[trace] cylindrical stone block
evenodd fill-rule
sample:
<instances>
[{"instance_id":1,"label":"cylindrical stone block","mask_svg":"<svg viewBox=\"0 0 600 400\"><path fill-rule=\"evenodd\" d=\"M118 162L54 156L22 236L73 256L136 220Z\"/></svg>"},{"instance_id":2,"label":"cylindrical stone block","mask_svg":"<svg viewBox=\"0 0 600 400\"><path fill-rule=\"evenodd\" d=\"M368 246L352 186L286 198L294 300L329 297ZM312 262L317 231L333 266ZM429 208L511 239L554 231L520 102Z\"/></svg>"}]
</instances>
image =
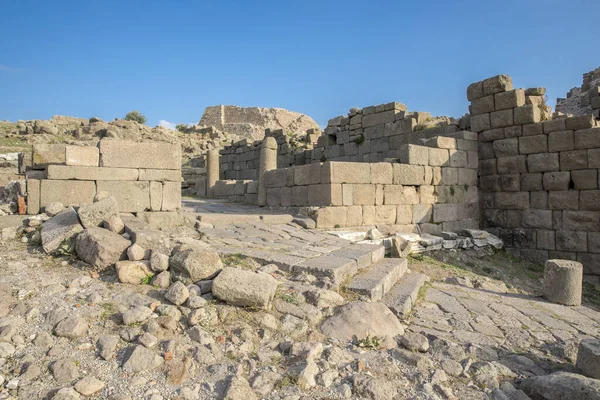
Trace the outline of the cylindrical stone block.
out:
<instances>
[{"instance_id":1,"label":"cylindrical stone block","mask_svg":"<svg viewBox=\"0 0 600 400\"><path fill-rule=\"evenodd\" d=\"M544 272L544 297L549 301L563 305L574 306L582 304L581 303L583 272L583 267L581 263L569 260L560 260L556 259L546 261Z\"/></svg>"},{"instance_id":2,"label":"cylindrical stone block","mask_svg":"<svg viewBox=\"0 0 600 400\"><path fill-rule=\"evenodd\" d=\"M263 140L260 153L259 175L258 200L258 206L264 206L267 204L267 200L265 184L265 172L272 170L277 169L277 142L275 138L271 137L265 137Z\"/></svg>"},{"instance_id":3,"label":"cylindrical stone block","mask_svg":"<svg viewBox=\"0 0 600 400\"><path fill-rule=\"evenodd\" d=\"M214 196L214 187L216 183L219 179L219 150L213 149L208 152L207 156L207 160L206 167L207 165L206 188L206 195L210 197Z\"/></svg>"},{"instance_id":4,"label":"cylindrical stone block","mask_svg":"<svg viewBox=\"0 0 600 400\"><path fill-rule=\"evenodd\" d=\"M600 339L587 339L581 341L579 345L576 363L576 367L588 376L596 379L600 379Z\"/></svg>"}]
</instances>

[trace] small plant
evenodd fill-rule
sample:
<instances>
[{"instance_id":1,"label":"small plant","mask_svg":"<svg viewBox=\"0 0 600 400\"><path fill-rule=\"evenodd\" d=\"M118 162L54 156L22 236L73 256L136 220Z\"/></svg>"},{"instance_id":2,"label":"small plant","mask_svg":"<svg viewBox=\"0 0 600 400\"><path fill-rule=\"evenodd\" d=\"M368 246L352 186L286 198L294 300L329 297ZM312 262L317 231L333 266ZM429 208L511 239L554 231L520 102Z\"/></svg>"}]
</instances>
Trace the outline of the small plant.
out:
<instances>
[{"instance_id":1,"label":"small plant","mask_svg":"<svg viewBox=\"0 0 600 400\"><path fill-rule=\"evenodd\" d=\"M145 116L136 110L134 110L126 114L125 119L126 120L133 121L137 122L141 124L145 124L147 120Z\"/></svg>"},{"instance_id":2,"label":"small plant","mask_svg":"<svg viewBox=\"0 0 600 400\"><path fill-rule=\"evenodd\" d=\"M151 281L154 275L153 274L149 274L142 278L140 283L146 285L150 284Z\"/></svg>"},{"instance_id":3,"label":"small plant","mask_svg":"<svg viewBox=\"0 0 600 400\"><path fill-rule=\"evenodd\" d=\"M297 297L293 294L289 293L286 293L282 295L282 300L283 300L288 303L294 304L295 305L299 305L299 301Z\"/></svg>"},{"instance_id":4,"label":"small plant","mask_svg":"<svg viewBox=\"0 0 600 400\"><path fill-rule=\"evenodd\" d=\"M451 196L454 196L455 194L455 188L452 186L450 186L450 190L449 188Z\"/></svg>"},{"instance_id":5,"label":"small plant","mask_svg":"<svg viewBox=\"0 0 600 400\"><path fill-rule=\"evenodd\" d=\"M100 118L96 117L90 117L88 121L89 123L102 122L102 120Z\"/></svg>"},{"instance_id":6,"label":"small plant","mask_svg":"<svg viewBox=\"0 0 600 400\"><path fill-rule=\"evenodd\" d=\"M320 159L320 162L326 162L327 160L327 159L325 155L322 155Z\"/></svg>"},{"instance_id":7,"label":"small plant","mask_svg":"<svg viewBox=\"0 0 600 400\"><path fill-rule=\"evenodd\" d=\"M336 224L334 227L334 228L338 229L336 228L341 228L341 225L340 224Z\"/></svg>"},{"instance_id":8,"label":"small plant","mask_svg":"<svg viewBox=\"0 0 600 400\"><path fill-rule=\"evenodd\" d=\"M358 347L370 350L376 350L380 348L381 344L381 340L380 338L376 336L371 336L367 331L366 337L358 341Z\"/></svg>"},{"instance_id":9,"label":"small plant","mask_svg":"<svg viewBox=\"0 0 600 400\"><path fill-rule=\"evenodd\" d=\"M287 387L296 385L298 381L297 377L288 374L283 377L276 385L276 389L281 390Z\"/></svg>"},{"instance_id":10,"label":"small plant","mask_svg":"<svg viewBox=\"0 0 600 400\"><path fill-rule=\"evenodd\" d=\"M360 144L364 143L365 139L364 135L361 134L352 141L357 145L362 145Z\"/></svg>"},{"instance_id":11,"label":"small plant","mask_svg":"<svg viewBox=\"0 0 600 400\"><path fill-rule=\"evenodd\" d=\"M117 307L112 303L104 303L100 304L100 306L103 310L101 317L104 321L105 320L109 319L111 316L117 312Z\"/></svg>"},{"instance_id":12,"label":"small plant","mask_svg":"<svg viewBox=\"0 0 600 400\"><path fill-rule=\"evenodd\" d=\"M189 128L190 127L186 124L177 124L176 127L177 130L181 132L184 132L188 130Z\"/></svg>"}]
</instances>

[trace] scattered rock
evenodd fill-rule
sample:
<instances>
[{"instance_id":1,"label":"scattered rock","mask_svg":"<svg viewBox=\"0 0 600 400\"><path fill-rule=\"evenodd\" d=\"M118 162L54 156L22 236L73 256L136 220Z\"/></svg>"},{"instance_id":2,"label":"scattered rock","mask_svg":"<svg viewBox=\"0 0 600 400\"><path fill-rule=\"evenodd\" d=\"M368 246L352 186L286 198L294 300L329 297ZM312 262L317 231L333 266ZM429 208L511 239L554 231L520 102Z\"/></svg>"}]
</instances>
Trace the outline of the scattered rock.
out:
<instances>
[{"instance_id":1,"label":"scattered rock","mask_svg":"<svg viewBox=\"0 0 600 400\"><path fill-rule=\"evenodd\" d=\"M103 335L99 337L96 345L99 355L105 360L109 360L113 358L116 354L116 348L119 341L119 337L112 335Z\"/></svg>"},{"instance_id":2,"label":"scattered rock","mask_svg":"<svg viewBox=\"0 0 600 400\"><path fill-rule=\"evenodd\" d=\"M149 269L149 262L145 261L120 261L116 263L115 267L119 281L123 283L140 284L152 275Z\"/></svg>"},{"instance_id":3,"label":"scattered rock","mask_svg":"<svg viewBox=\"0 0 600 400\"><path fill-rule=\"evenodd\" d=\"M182 245L175 248L169 262L171 268L171 272L176 279L181 280L187 280L194 282L214 277L223 267L223 264L218 253L211 249L190 245Z\"/></svg>"},{"instance_id":4,"label":"scattered rock","mask_svg":"<svg viewBox=\"0 0 600 400\"><path fill-rule=\"evenodd\" d=\"M152 351L140 345L139 345L130 350L122 367L125 372L133 372L135 373L156 368L163 364L163 358L159 356Z\"/></svg>"},{"instance_id":5,"label":"scattered rock","mask_svg":"<svg viewBox=\"0 0 600 400\"><path fill-rule=\"evenodd\" d=\"M150 266L153 272L159 272L166 271L169 266L169 257L156 251L152 251L150 258Z\"/></svg>"},{"instance_id":6,"label":"scattered rock","mask_svg":"<svg viewBox=\"0 0 600 400\"><path fill-rule=\"evenodd\" d=\"M45 206L44 211L48 216L53 217L65 210L65 206L62 203L58 202L51 202Z\"/></svg>"},{"instance_id":7,"label":"scattered rock","mask_svg":"<svg viewBox=\"0 0 600 400\"><path fill-rule=\"evenodd\" d=\"M176 305L181 305L187 300L189 296L189 292L186 286L182 283L178 281L172 284L166 292L164 297L172 303Z\"/></svg>"},{"instance_id":8,"label":"scattered rock","mask_svg":"<svg viewBox=\"0 0 600 400\"><path fill-rule=\"evenodd\" d=\"M127 255L129 260L132 261L139 261L145 259L146 254L146 250L137 244L134 243L134 244L130 246L127 250Z\"/></svg>"},{"instance_id":9,"label":"scattered rock","mask_svg":"<svg viewBox=\"0 0 600 400\"><path fill-rule=\"evenodd\" d=\"M83 335L87 332L88 328L87 322L78 316L70 316L58 323L54 330L55 334L60 337L65 337L71 339L75 339Z\"/></svg>"},{"instance_id":10,"label":"scattered rock","mask_svg":"<svg viewBox=\"0 0 600 400\"><path fill-rule=\"evenodd\" d=\"M533 399L550 400L562 400L566 399L589 400L596 400L600 399L600 380L585 377L577 374L564 372L556 372L552 374L525 379L520 385L520 389Z\"/></svg>"},{"instance_id":11,"label":"scattered rock","mask_svg":"<svg viewBox=\"0 0 600 400\"><path fill-rule=\"evenodd\" d=\"M231 380L225 394L225 399L238 400L258 400L258 398L252 390L247 380L242 377L238 377L234 376Z\"/></svg>"},{"instance_id":12,"label":"scattered rock","mask_svg":"<svg viewBox=\"0 0 600 400\"><path fill-rule=\"evenodd\" d=\"M124 232L125 228L124 222L122 220L118 215L112 215L106 219L103 223L103 227L113 232L118 234L122 234Z\"/></svg>"},{"instance_id":13,"label":"scattered rock","mask_svg":"<svg viewBox=\"0 0 600 400\"><path fill-rule=\"evenodd\" d=\"M80 374L77 365L74 360L70 359L63 359L53 363L51 367L53 376L59 384L71 382L79 378Z\"/></svg>"},{"instance_id":14,"label":"scattered rock","mask_svg":"<svg viewBox=\"0 0 600 400\"><path fill-rule=\"evenodd\" d=\"M271 276L263 273L244 270L230 267L226 267L221 272L213 281L212 292L216 297L232 305L244 307L253 307L268 308L275 295L278 284L277 280Z\"/></svg>"},{"instance_id":15,"label":"scattered rock","mask_svg":"<svg viewBox=\"0 0 600 400\"><path fill-rule=\"evenodd\" d=\"M76 251L79 258L88 263L102 270L125 258L127 249L131 245L130 241L115 233L103 228L95 227L91 227L86 229L77 236L76 245Z\"/></svg>"},{"instance_id":16,"label":"scattered rock","mask_svg":"<svg viewBox=\"0 0 600 400\"><path fill-rule=\"evenodd\" d=\"M130 309L123 313L123 322L125 325L129 325L146 321L154 312L149 308L144 306L137 306Z\"/></svg>"},{"instance_id":17,"label":"scattered rock","mask_svg":"<svg viewBox=\"0 0 600 400\"><path fill-rule=\"evenodd\" d=\"M83 378L76 383L74 387L76 391L83 395L87 397L92 395L100 391L105 387L105 383L92 376L88 376Z\"/></svg>"},{"instance_id":18,"label":"scattered rock","mask_svg":"<svg viewBox=\"0 0 600 400\"><path fill-rule=\"evenodd\" d=\"M76 235L83 230L83 226L80 223L76 212L71 206L45 223L44 224L41 231L41 240L43 249L47 253L52 253L60 248L65 252L69 252L73 250L74 246L74 240Z\"/></svg>"},{"instance_id":19,"label":"scattered rock","mask_svg":"<svg viewBox=\"0 0 600 400\"><path fill-rule=\"evenodd\" d=\"M158 287L162 289L166 289L169 287L171 278L170 276L170 272L168 271L163 271L156 275L151 282L152 285Z\"/></svg>"},{"instance_id":20,"label":"scattered rock","mask_svg":"<svg viewBox=\"0 0 600 400\"><path fill-rule=\"evenodd\" d=\"M426 336L419 333L411 332L406 332L402 337L400 341L403 346L409 350L414 351L422 352L426 352L429 348L429 342Z\"/></svg>"},{"instance_id":21,"label":"scattered rock","mask_svg":"<svg viewBox=\"0 0 600 400\"><path fill-rule=\"evenodd\" d=\"M81 399L81 397L78 392L74 389L70 387L59 389L56 393L52 398L54 400L77 400Z\"/></svg>"},{"instance_id":22,"label":"scattered rock","mask_svg":"<svg viewBox=\"0 0 600 400\"><path fill-rule=\"evenodd\" d=\"M89 204L82 205L78 210L78 215L82 225L86 228L97 227L101 226L103 222L114 216L118 216L119 211L118 208L117 203L114 197L111 196L96 202Z\"/></svg>"}]
</instances>

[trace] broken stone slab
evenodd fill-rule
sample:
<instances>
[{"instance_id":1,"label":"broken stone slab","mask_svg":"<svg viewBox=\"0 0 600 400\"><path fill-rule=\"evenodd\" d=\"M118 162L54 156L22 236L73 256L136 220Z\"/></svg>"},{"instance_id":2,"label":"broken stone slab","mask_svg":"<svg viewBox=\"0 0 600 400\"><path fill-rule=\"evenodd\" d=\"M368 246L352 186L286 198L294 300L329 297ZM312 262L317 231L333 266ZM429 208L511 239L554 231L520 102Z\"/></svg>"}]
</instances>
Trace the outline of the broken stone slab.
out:
<instances>
[{"instance_id":1,"label":"broken stone slab","mask_svg":"<svg viewBox=\"0 0 600 400\"><path fill-rule=\"evenodd\" d=\"M41 232L42 247L46 253L52 253L62 246L73 249L75 236L84 229L80 222L76 211L71 207L70 207L43 224Z\"/></svg>"},{"instance_id":2,"label":"broken stone slab","mask_svg":"<svg viewBox=\"0 0 600 400\"><path fill-rule=\"evenodd\" d=\"M380 301L383 297L402 276L406 272L408 264L406 259L381 259L364 271L353 277L348 286L348 290L366 296L372 301Z\"/></svg>"},{"instance_id":3,"label":"broken stone slab","mask_svg":"<svg viewBox=\"0 0 600 400\"><path fill-rule=\"evenodd\" d=\"M549 375L541 376L525 379L521 384L519 388L529 396L534 399L555 400L573 399L582 400L596 400L600 399L600 380L585 377L577 374L565 372L556 372Z\"/></svg>"},{"instance_id":4,"label":"broken stone slab","mask_svg":"<svg viewBox=\"0 0 600 400\"><path fill-rule=\"evenodd\" d=\"M187 282L194 282L212 278L223 268L223 264L218 253L210 248L193 245L184 244L175 248L169 262L172 274L175 279Z\"/></svg>"},{"instance_id":5,"label":"broken stone slab","mask_svg":"<svg viewBox=\"0 0 600 400\"><path fill-rule=\"evenodd\" d=\"M402 277L404 278L394 286L383 298L382 302L399 317L405 318L412 309L418 297L419 291L428 278L423 274L419 273L410 273Z\"/></svg>"},{"instance_id":6,"label":"broken stone slab","mask_svg":"<svg viewBox=\"0 0 600 400\"><path fill-rule=\"evenodd\" d=\"M321 325L320 330L325 335L345 342L354 341L360 341L368 336L382 338L389 347L395 347L395 342L393 338L404 333L404 330L400 322L390 309L382 303L376 302L371 303L367 302L357 301L344 305L337 309L334 315L325 320Z\"/></svg>"},{"instance_id":7,"label":"broken stone slab","mask_svg":"<svg viewBox=\"0 0 600 400\"><path fill-rule=\"evenodd\" d=\"M96 227L100 226L104 221L108 221L112 216L118 216L119 211L117 203L114 197L110 196L111 197L90 204L82 205L78 210L78 216L84 228Z\"/></svg>"},{"instance_id":8,"label":"broken stone slab","mask_svg":"<svg viewBox=\"0 0 600 400\"><path fill-rule=\"evenodd\" d=\"M293 267L293 272L305 272L320 277L328 277L332 279L337 283L340 283L349 276L353 276L358 270L356 260L326 255L325 255L303 261Z\"/></svg>"},{"instance_id":9,"label":"broken stone slab","mask_svg":"<svg viewBox=\"0 0 600 400\"><path fill-rule=\"evenodd\" d=\"M344 239L354 242L363 241L366 237L366 232L343 231L342 231L328 231L327 233L338 237Z\"/></svg>"},{"instance_id":10,"label":"broken stone slab","mask_svg":"<svg viewBox=\"0 0 600 400\"><path fill-rule=\"evenodd\" d=\"M120 282L139 285L152 274L149 268L149 261L120 261L115 264L115 269L117 273L118 278Z\"/></svg>"},{"instance_id":11,"label":"broken stone slab","mask_svg":"<svg viewBox=\"0 0 600 400\"><path fill-rule=\"evenodd\" d=\"M278 281L270 275L260 272L254 272L237 268L225 267L213 281L212 288L212 293L218 298L232 305L244 307L251 307L268 308L275 295L278 285Z\"/></svg>"},{"instance_id":12,"label":"broken stone slab","mask_svg":"<svg viewBox=\"0 0 600 400\"><path fill-rule=\"evenodd\" d=\"M441 237L428 234L422 234L420 238L419 242L422 246L429 247L438 246L442 244L443 242L443 238Z\"/></svg>"},{"instance_id":13,"label":"broken stone slab","mask_svg":"<svg viewBox=\"0 0 600 400\"><path fill-rule=\"evenodd\" d=\"M468 229L464 229L463 232L465 236L475 239L487 239L489 235L490 234L486 231L482 230Z\"/></svg>"},{"instance_id":14,"label":"broken stone slab","mask_svg":"<svg viewBox=\"0 0 600 400\"><path fill-rule=\"evenodd\" d=\"M129 234L132 241L145 249L151 249L167 255L171 255L172 245L167 234L161 231L138 218L131 215L123 215L122 213L121 218L125 226L125 231Z\"/></svg>"},{"instance_id":15,"label":"broken stone slab","mask_svg":"<svg viewBox=\"0 0 600 400\"><path fill-rule=\"evenodd\" d=\"M82 232L77 236L75 249L79 258L88 263L102 270L107 268L119 261L125 259L127 254L127 250L131 244L130 241L115 233L103 228L95 227L90 227Z\"/></svg>"},{"instance_id":16,"label":"broken stone slab","mask_svg":"<svg viewBox=\"0 0 600 400\"><path fill-rule=\"evenodd\" d=\"M576 367L586 375L592 378L600 379L600 339L585 339L580 342L577 355Z\"/></svg>"},{"instance_id":17,"label":"broken stone slab","mask_svg":"<svg viewBox=\"0 0 600 400\"><path fill-rule=\"evenodd\" d=\"M316 223L313 219L306 217L294 217L292 221L294 223L306 229L315 229L316 227Z\"/></svg>"}]
</instances>

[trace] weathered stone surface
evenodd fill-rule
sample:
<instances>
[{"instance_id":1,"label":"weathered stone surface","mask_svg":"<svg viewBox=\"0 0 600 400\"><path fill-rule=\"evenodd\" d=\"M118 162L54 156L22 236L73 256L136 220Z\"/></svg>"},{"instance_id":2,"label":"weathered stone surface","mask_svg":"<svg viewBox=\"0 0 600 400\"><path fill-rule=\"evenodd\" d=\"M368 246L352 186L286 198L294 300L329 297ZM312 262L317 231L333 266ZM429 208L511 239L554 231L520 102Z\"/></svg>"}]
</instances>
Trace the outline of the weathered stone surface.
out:
<instances>
[{"instance_id":1,"label":"weathered stone surface","mask_svg":"<svg viewBox=\"0 0 600 400\"><path fill-rule=\"evenodd\" d=\"M600 340L596 339L585 339L580 342L577 355L576 367L586 375L592 378L600 379Z\"/></svg>"},{"instance_id":2,"label":"weathered stone surface","mask_svg":"<svg viewBox=\"0 0 600 400\"><path fill-rule=\"evenodd\" d=\"M162 198L162 202L161 211L178 211L181 207L181 184L178 182L163 182Z\"/></svg>"},{"instance_id":3,"label":"weathered stone surface","mask_svg":"<svg viewBox=\"0 0 600 400\"><path fill-rule=\"evenodd\" d=\"M85 334L88 329L88 325L85 320L80 317L75 315L76 316L70 316L58 323L54 330L55 334L60 337L65 337L71 339L75 339Z\"/></svg>"},{"instance_id":4,"label":"weathered stone surface","mask_svg":"<svg viewBox=\"0 0 600 400\"><path fill-rule=\"evenodd\" d=\"M122 234L125 230L125 226L121 218L117 215L111 215L104 221L103 222L103 226L104 228L109 230L118 234Z\"/></svg>"},{"instance_id":5,"label":"weathered stone surface","mask_svg":"<svg viewBox=\"0 0 600 400\"><path fill-rule=\"evenodd\" d=\"M51 164L65 164L65 149L66 145L62 144L35 144L33 147L33 165L35 169L43 168Z\"/></svg>"},{"instance_id":6,"label":"weathered stone surface","mask_svg":"<svg viewBox=\"0 0 600 400\"><path fill-rule=\"evenodd\" d=\"M218 253L211 249L190 245L181 245L174 249L169 262L173 276L177 279L182 280L190 280L194 282L211 278L223 268L223 264Z\"/></svg>"},{"instance_id":7,"label":"weathered stone surface","mask_svg":"<svg viewBox=\"0 0 600 400\"><path fill-rule=\"evenodd\" d=\"M40 201L40 206L43 207L53 202L60 202L68 206L71 205L80 205L93 203L94 196L96 193L96 184L92 181L78 181L56 180L41 180L40 190L41 194Z\"/></svg>"},{"instance_id":8,"label":"weathered stone surface","mask_svg":"<svg viewBox=\"0 0 600 400\"><path fill-rule=\"evenodd\" d=\"M177 170L153 169L139 169L139 181L155 181L164 182L166 181L179 182L182 180L181 171Z\"/></svg>"},{"instance_id":9,"label":"weathered stone surface","mask_svg":"<svg viewBox=\"0 0 600 400\"><path fill-rule=\"evenodd\" d=\"M149 182L145 181L97 181L97 191L105 191L115 198L119 207L120 212L139 212L151 209L150 208L150 191Z\"/></svg>"},{"instance_id":10,"label":"weathered stone surface","mask_svg":"<svg viewBox=\"0 0 600 400\"><path fill-rule=\"evenodd\" d=\"M96 227L92 227L86 229L78 235L75 248L78 256L84 261L100 269L105 269L117 262L126 258L127 248L131 245L130 241L115 233L103 228Z\"/></svg>"},{"instance_id":11,"label":"weathered stone surface","mask_svg":"<svg viewBox=\"0 0 600 400\"><path fill-rule=\"evenodd\" d=\"M595 379L588 378L578 374L563 372L556 372L549 375L535 377L526 379L521 383L520 388L523 391L529 396L534 399L553 400L575 399L582 400L600 400L600 381Z\"/></svg>"},{"instance_id":12,"label":"weathered stone surface","mask_svg":"<svg viewBox=\"0 0 600 400\"><path fill-rule=\"evenodd\" d=\"M96 378L92 376L87 376L77 382L74 387L77 392L87 397L91 396L96 393L100 391L105 387L105 383Z\"/></svg>"},{"instance_id":13,"label":"weathered stone surface","mask_svg":"<svg viewBox=\"0 0 600 400\"><path fill-rule=\"evenodd\" d=\"M48 179L61 180L103 181L133 181L138 180L139 169L117 168L81 166L49 165L48 170Z\"/></svg>"},{"instance_id":14,"label":"weathered stone surface","mask_svg":"<svg viewBox=\"0 0 600 400\"><path fill-rule=\"evenodd\" d=\"M172 144L160 142L137 142L109 139L104 139L99 142L100 160L100 165L104 167L131 168L156 169L164 169L177 170L181 169L181 146L178 144Z\"/></svg>"},{"instance_id":15,"label":"weathered stone surface","mask_svg":"<svg viewBox=\"0 0 600 400\"><path fill-rule=\"evenodd\" d=\"M507 75L499 75L486 79L482 81L482 90L484 96L505 92L513 89L513 85L512 78Z\"/></svg>"},{"instance_id":16,"label":"weathered stone surface","mask_svg":"<svg viewBox=\"0 0 600 400\"><path fill-rule=\"evenodd\" d=\"M56 250L64 244L67 248L72 248L76 235L83 230L83 228L79 221L77 214L73 208L69 208L54 217L43 225L41 232L42 245L45 252L50 253Z\"/></svg>"},{"instance_id":17,"label":"weathered stone surface","mask_svg":"<svg viewBox=\"0 0 600 400\"><path fill-rule=\"evenodd\" d=\"M215 296L229 304L244 307L253 307L268 308L275 295L277 289L278 283L273 277L267 274L259 272L254 272L235 268L225 267L213 281L212 292Z\"/></svg>"},{"instance_id":18,"label":"weathered stone surface","mask_svg":"<svg viewBox=\"0 0 600 400\"><path fill-rule=\"evenodd\" d=\"M174 282L165 293L165 298L175 305L179 305L183 304L187 300L189 296L189 292L187 288L183 283L179 282Z\"/></svg>"},{"instance_id":19,"label":"weathered stone surface","mask_svg":"<svg viewBox=\"0 0 600 400\"><path fill-rule=\"evenodd\" d=\"M104 221L108 221L112 216L118 216L119 211L116 200L112 196L94 203L81 206L78 210L78 216L84 228L96 227L100 226Z\"/></svg>"},{"instance_id":20,"label":"weathered stone surface","mask_svg":"<svg viewBox=\"0 0 600 400\"><path fill-rule=\"evenodd\" d=\"M563 260L549 260L545 262L544 277L544 294L545 298L552 302L572 306L581 304L582 283L583 275L583 267L581 263L575 261Z\"/></svg>"},{"instance_id":21,"label":"weathered stone surface","mask_svg":"<svg viewBox=\"0 0 600 400\"><path fill-rule=\"evenodd\" d=\"M396 336L404 334L404 329L394 314L382 303L370 303L357 301L349 303L339 308L334 315L325 320L320 327L321 331L326 335L345 342L352 340L360 340L366 338L367 335L390 339Z\"/></svg>"},{"instance_id":22,"label":"weathered stone surface","mask_svg":"<svg viewBox=\"0 0 600 400\"><path fill-rule=\"evenodd\" d=\"M73 146L67 145L65 149L65 157L66 165L71 166L99 166L99 151L98 147L94 146Z\"/></svg>"},{"instance_id":23,"label":"weathered stone surface","mask_svg":"<svg viewBox=\"0 0 600 400\"><path fill-rule=\"evenodd\" d=\"M136 373L142 371L151 370L160 366L164 362L163 358L154 353L153 351L142 346L138 345L131 349L130 349L122 366L123 370L126 372L132 372Z\"/></svg>"},{"instance_id":24,"label":"weathered stone surface","mask_svg":"<svg viewBox=\"0 0 600 400\"><path fill-rule=\"evenodd\" d=\"M241 377L232 377L226 392L225 397L226 399L235 400L258 400L258 398L251 388L248 382L245 378Z\"/></svg>"},{"instance_id":25,"label":"weathered stone surface","mask_svg":"<svg viewBox=\"0 0 600 400\"><path fill-rule=\"evenodd\" d=\"M120 261L115 264L115 267L119 281L123 283L137 284L141 284L143 280L147 279L148 276L152 275L152 274L149 268L149 261Z\"/></svg>"}]
</instances>

